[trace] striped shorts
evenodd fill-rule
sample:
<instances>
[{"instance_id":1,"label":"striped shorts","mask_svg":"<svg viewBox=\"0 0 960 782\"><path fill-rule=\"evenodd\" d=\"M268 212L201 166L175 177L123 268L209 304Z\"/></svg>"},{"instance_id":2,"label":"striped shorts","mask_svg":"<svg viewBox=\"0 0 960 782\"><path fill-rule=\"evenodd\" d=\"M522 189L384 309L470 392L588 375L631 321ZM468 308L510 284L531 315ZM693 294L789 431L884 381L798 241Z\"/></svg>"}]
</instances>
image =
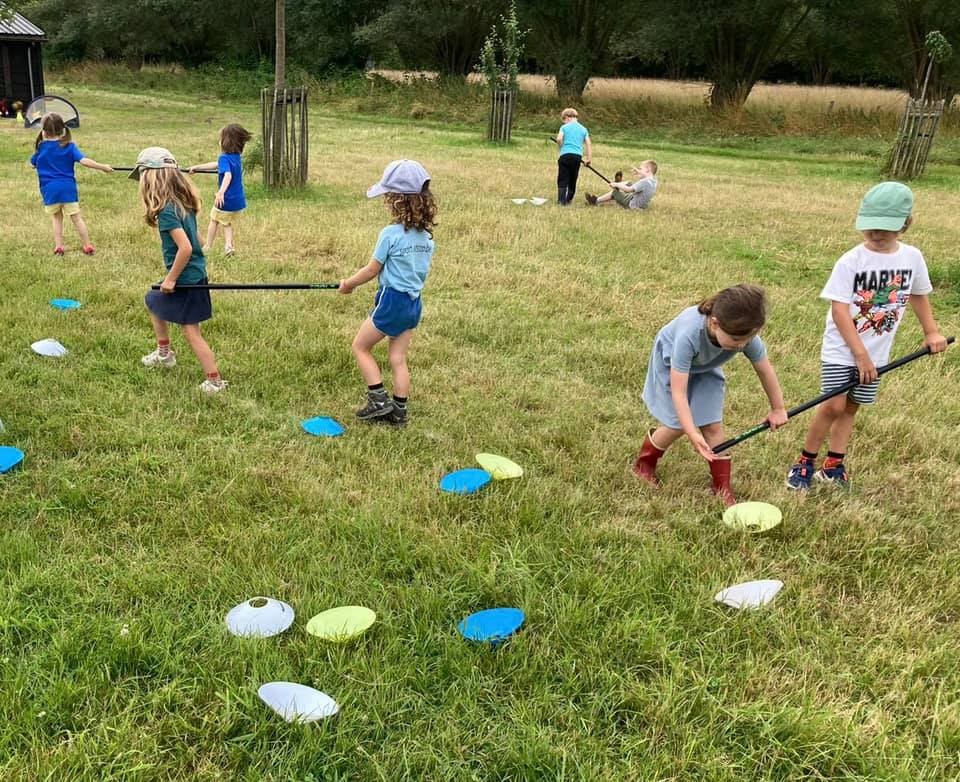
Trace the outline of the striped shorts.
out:
<instances>
[{"instance_id":1,"label":"striped shorts","mask_svg":"<svg viewBox=\"0 0 960 782\"><path fill-rule=\"evenodd\" d=\"M858 369L854 367L823 363L821 367L821 393L826 393L836 389L858 378ZM876 400L880 382L879 378L868 384L858 384L848 391L847 398L859 405L872 405Z\"/></svg>"}]
</instances>

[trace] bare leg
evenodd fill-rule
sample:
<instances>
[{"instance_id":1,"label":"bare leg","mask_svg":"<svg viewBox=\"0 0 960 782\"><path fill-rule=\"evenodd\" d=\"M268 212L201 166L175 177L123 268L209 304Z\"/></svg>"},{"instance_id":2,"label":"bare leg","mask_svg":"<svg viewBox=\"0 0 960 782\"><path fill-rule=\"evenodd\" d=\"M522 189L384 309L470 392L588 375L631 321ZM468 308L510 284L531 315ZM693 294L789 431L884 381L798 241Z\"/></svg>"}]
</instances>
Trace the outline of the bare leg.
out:
<instances>
[{"instance_id":1,"label":"bare leg","mask_svg":"<svg viewBox=\"0 0 960 782\"><path fill-rule=\"evenodd\" d=\"M829 450L839 453L846 453L853 430L856 415L861 405L846 397L844 410L835 420L830 432Z\"/></svg>"},{"instance_id":2,"label":"bare leg","mask_svg":"<svg viewBox=\"0 0 960 782\"><path fill-rule=\"evenodd\" d=\"M169 340L169 331L167 322L159 318L148 310L157 340L160 341Z\"/></svg>"},{"instance_id":3,"label":"bare leg","mask_svg":"<svg viewBox=\"0 0 960 782\"><path fill-rule=\"evenodd\" d=\"M408 398L411 384L410 376L406 361L408 349L412 339L413 331L409 329L394 338L390 338L388 353L389 360L393 377L393 394L402 398Z\"/></svg>"},{"instance_id":4,"label":"bare leg","mask_svg":"<svg viewBox=\"0 0 960 782\"><path fill-rule=\"evenodd\" d=\"M818 408L807 434L804 444L804 449L810 453L817 453L822 446L824 441L832 431L837 420L847 412L847 397L839 396L822 403ZM849 426L844 439L844 444L849 440L855 409L850 416Z\"/></svg>"},{"instance_id":5,"label":"bare leg","mask_svg":"<svg viewBox=\"0 0 960 782\"><path fill-rule=\"evenodd\" d=\"M724 440L724 429L722 423L717 422L700 427L700 430L704 438L711 447L718 445ZM729 458L729 455L719 455L718 458Z\"/></svg>"},{"instance_id":6,"label":"bare leg","mask_svg":"<svg viewBox=\"0 0 960 782\"><path fill-rule=\"evenodd\" d=\"M378 384L382 382L382 375L378 365L372 354L372 348L387 336L374 327L372 320L368 317L360 327L352 343L352 350L365 383L369 386Z\"/></svg>"},{"instance_id":7,"label":"bare leg","mask_svg":"<svg viewBox=\"0 0 960 782\"><path fill-rule=\"evenodd\" d=\"M55 242L55 247L63 247L63 214L61 210L55 214L51 215L52 221L54 238Z\"/></svg>"},{"instance_id":8,"label":"bare leg","mask_svg":"<svg viewBox=\"0 0 960 782\"><path fill-rule=\"evenodd\" d=\"M612 201L613 197L613 191L611 190L597 198L597 203L599 204L606 203Z\"/></svg>"},{"instance_id":9,"label":"bare leg","mask_svg":"<svg viewBox=\"0 0 960 782\"><path fill-rule=\"evenodd\" d=\"M212 351L206 342L201 333L199 324L184 324L182 327L182 333L193 351L207 376L215 375L219 374L216 360Z\"/></svg>"},{"instance_id":10,"label":"bare leg","mask_svg":"<svg viewBox=\"0 0 960 782\"><path fill-rule=\"evenodd\" d=\"M207 236L207 240L203 248L204 251L211 249L216 238L218 229L218 224L216 220L211 219L208 226Z\"/></svg>"},{"instance_id":11,"label":"bare leg","mask_svg":"<svg viewBox=\"0 0 960 782\"><path fill-rule=\"evenodd\" d=\"M225 251L229 252L234 249L233 240L233 225L226 225L223 227L224 235Z\"/></svg>"},{"instance_id":12,"label":"bare leg","mask_svg":"<svg viewBox=\"0 0 960 782\"><path fill-rule=\"evenodd\" d=\"M683 430L669 428L661 425L650 435L650 439L657 449L664 451L680 438L684 436Z\"/></svg>"},{"instance_id":13,"label":"bare leg","mask_svg":"<svg viewBox=\"0 0 960 782\"><path fill-rule=\"evenodd\" d=\"M87 246L90 244L90 240L88 230L82 217L78 212L77 214L71 215L71 219L80 236L83 246Z\"/></svg>"}]
</instances>

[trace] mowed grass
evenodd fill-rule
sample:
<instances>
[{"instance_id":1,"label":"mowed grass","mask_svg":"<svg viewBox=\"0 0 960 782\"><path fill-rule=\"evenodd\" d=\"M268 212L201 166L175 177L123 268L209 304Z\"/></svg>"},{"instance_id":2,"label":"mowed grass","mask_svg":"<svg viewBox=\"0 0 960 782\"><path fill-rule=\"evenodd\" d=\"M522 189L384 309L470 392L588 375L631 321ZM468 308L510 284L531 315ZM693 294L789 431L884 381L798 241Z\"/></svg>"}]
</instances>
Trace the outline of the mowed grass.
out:
<instances>
[{"instance_id":1,"label":"mowed grass","mask_svg":"<svg viewBox=\"0 0 960 782\"><path fill-rule=\"evenodd\" d=\"M707 466L683 443L663 463L660 493L637 484L628 467L650 421L639 398L655 332L684 307L729 284L747 280L767 286L773 307L765 337L791 406L818 394L819 344L826 305L817 297L835 259L859 239L851 227L858 199L875 180L874 164L845 156L770 159L726 150L595 140L595 165L606 173L648 156L660 160L662 189L649 213L512 205L510 197L554 196L555 153L538 134L522 134L508 149L485 146L478 129L334 115L312 107L310 184L301 194L271 195L250 175L236 258L209 257L216 281L330 281L365 264L387 213L362 195L393 157L416 157L429 168L441 203L437 250L412 351L411 423L405 432L353 423L364 390L348 346L375 292L218 293L206 335L232 388L214 399L199 394L200 370L178 333L175 371L147 371L138 360L154 346L141 296L162 271L158 239L143 223L134 182L80 169L81 203L99 253L86 259L69 227L66 257L56 259L29 159L34 135L9 126L0 129L0 205L6 242L0 312L2 443L23 449L26 462L0 479L0 773L4 780L903 780L946 780L960 777L960 412L958 355L923 360L884 379L879 406L862 413L851 451L852 492L794 496L781 485L809 418L736 448L734 470L741 495L781 506L785 523L764 538L733 534L720 524L721 507L706 491ZM258 131L258 108L166 94L134 95L54 84L75 98L84 120L76 139L87 156L129 166L144 145L168 145L184 164L216 158L216 129L232 120ZM956 167L942 165L918 185L914 241L926 253L938 291L932 301L945 334L960 331ZM305 727L283 723L257 699L256 688L270 680L299 681L327 692L343 706L337 718ZM241 640L227 634L222 617L237 602L260 593L285 600L298 611L294 628L276 639ZM523 480L493 484L473 498L440 495L436 482L448 470L470 466L479 450L505 454L526 468ZM454 628L468 612L499 605L517 605L528 614L524 631L496 652L464 642ZM309 616L340 603L368 605L379 621L363 639L345 646L324 646L303 631ZM764 417L765 397L746 361L729 364L728 426L732 434ZM712 604L713 593L733 582L779 577L787 586L768 611L736 615ZM349 427L341 439L313 440L298 425L313 415L333 415ZM72 351L60 361L35 356L29 343L54 336ZM896 355L917 349L922 337L912 313L900 331ZM84 308L61 314L47 304L55 295L78 298ZM208 211L214 179L199 178ZM580 192L602 183L584 170Z\"/></svg>"}]
</instances>

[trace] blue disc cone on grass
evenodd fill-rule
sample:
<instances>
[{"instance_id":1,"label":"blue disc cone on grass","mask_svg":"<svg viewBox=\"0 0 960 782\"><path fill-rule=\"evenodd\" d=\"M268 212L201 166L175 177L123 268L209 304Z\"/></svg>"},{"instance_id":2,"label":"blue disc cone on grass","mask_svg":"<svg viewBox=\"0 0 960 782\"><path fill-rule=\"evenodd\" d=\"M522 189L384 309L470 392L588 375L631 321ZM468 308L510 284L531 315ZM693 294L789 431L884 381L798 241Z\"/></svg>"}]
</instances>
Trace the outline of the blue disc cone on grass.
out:
<instances>
[{"instance_id":1,"label":"blue disc cone on grass","mask_svg":"<svg viewBox=\"0 0 960 782\"><path fill-rule=\"evenodd\" d=\"M490 482L492 476L484 470L473 468L467 468L450 473L441 478L440 485L441 491L460 494L472 494Z\"/></svg>"},{"instance_id":2,"label":"blue disc cone on grass","mask_svg":"<svg viewBox=\"0 0 960 782\"><path fill-rule=\"evenodd\" d=\"M24 455L20 449L10 446L0 446L0 474L5 473L12 469L23 461Z\"/></svg>"},{"instance_id":3,"label":"blue disc cone on grass","mask_svg":"<svg viewBox=\"0 0 960 782\"><path fill-rule=\"evenodd\" d=\"M50 304L55 308L61 310L66 310L77 309L81 307L81 302L72 299L60 298L55 298L50 301Z\"/></svg>"},{"instance_id":4,"label":"blue disc cone on grass","mask_svg":"<svg viewBox=\"0 0 960 782\"><path fill-rule=\"evenodd\" d=\"M329 417L315 417L302 422L302 428L309 434L320 437L333 437L341 435L345 432L345 428L338 422L334 419Z\"/></svg>"},{"instance_id":5,"label":"blue disc cone on grass","mask_svg":"<svg viewBox=\"0 0 960 782\"><path fill-rule=\"evenodd\" d=\"M523 624L525 620L524 612L516 608L503 607L485 610L472 614L459 623L458 630L466 639L478 642L484 642L496 645L506 640L516 632Z\"/></svg>"}]
</instances>

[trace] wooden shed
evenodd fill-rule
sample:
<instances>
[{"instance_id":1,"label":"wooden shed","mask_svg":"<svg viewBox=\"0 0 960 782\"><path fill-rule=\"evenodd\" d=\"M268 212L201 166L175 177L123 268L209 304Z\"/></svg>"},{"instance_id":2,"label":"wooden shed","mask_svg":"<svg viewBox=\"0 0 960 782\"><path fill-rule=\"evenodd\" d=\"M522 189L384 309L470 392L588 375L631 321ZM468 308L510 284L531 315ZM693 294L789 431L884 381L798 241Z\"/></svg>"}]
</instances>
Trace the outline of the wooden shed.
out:
<instances>
[{"instance_id":1,"label":"wooden shed","mask_svg":"<svg viewBox=\"0 0 960 782\"><path fill-rule=\"evenodd\" d=\"M0 80L0 98L4 98L6 103L11 104L15 101L21 101L25 108L34 98L44 94L44 83L41 46L46 39L44 32L18 13L13 13L9 19L0 19Z\"/></svg>"}]
</instances>

